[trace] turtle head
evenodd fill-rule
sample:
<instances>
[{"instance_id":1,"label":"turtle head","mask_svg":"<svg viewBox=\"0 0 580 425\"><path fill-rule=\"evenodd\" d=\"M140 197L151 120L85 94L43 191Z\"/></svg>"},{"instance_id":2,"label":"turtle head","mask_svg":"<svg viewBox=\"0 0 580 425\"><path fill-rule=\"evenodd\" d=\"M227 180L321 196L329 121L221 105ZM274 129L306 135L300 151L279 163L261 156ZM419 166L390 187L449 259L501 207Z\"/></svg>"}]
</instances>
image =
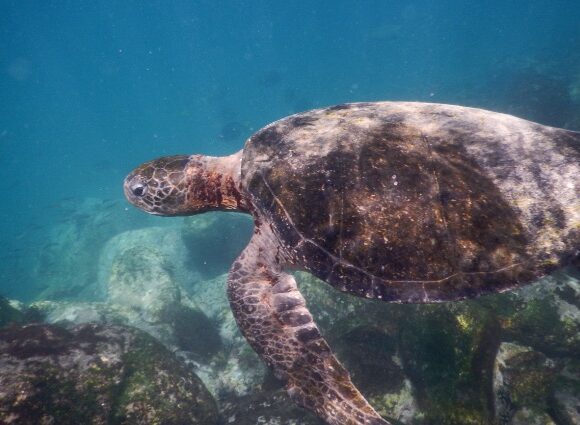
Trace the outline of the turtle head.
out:
<instances>
[{"instance_id":1,"label":"turtle head","mask_svg":"<svg viewBox=\"0 0 580 425\"><path fill-rule=\"evenodd\" d=\"M184 155L160 158L144 163L131 172L124 180L124 192L128 201L135 206L151 214L167 216L184 215L188 214L184 207L187 187L187 172L191 157Z\"/></svg>"},{"instance_id":2,"label":"turtle head","mask_svg":"<svg viewBox=\"0 0 580 425\"><path fill-rule=\"evenodd\" d=\"M213 157L198 155L179 155L159 158L145 163L136 168L124 180L124 192L128 201L135 206L151 214L165 216L179 216L192 215L213 210L246 210L236 182L239 181L239 160L237 169L230 166L234 155L227 157Z\"/></svg>"}]
</instances>

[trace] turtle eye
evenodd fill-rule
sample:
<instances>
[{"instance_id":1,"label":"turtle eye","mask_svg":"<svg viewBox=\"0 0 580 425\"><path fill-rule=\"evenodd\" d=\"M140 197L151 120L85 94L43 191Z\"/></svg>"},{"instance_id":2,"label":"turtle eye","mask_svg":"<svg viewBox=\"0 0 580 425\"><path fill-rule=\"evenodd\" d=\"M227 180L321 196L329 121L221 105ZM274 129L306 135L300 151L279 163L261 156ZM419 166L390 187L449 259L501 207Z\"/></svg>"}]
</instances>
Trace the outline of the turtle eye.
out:
<instances>
[{"instance_id":1,"label":"turtle eye","mask_svg":"<svg viewBox=\"0 0 580 425\"><path fill-rule=\"evenodd\" d=\"M132 193L136 196L139 197L141 197L145 195L146 191L146 187L144 184L140 183L135 183L131 188Z\"/></svg>"}]
</instances>

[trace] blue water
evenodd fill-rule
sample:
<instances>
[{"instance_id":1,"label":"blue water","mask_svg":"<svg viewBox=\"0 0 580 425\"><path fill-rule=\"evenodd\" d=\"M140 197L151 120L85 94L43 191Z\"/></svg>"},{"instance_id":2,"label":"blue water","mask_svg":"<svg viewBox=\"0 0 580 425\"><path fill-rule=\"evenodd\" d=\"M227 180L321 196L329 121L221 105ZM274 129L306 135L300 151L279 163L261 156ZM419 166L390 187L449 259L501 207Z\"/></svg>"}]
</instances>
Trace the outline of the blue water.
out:
<instances>
[{"instance_id":1,"label":"blue water","mask_svg":"<svg viewBox=\"0 0 580 425\"><path fill-rule=\"evenodd\" d=\"M76 208L88 198L111 202L111 213L123 224L115 232L152 223L122 202L122 179L136 165L155 156L180 153L227 154L242 148L244 139L266 123L294 112L342 102L377 100L418 100L480 106L513 113L548 124L580 128L580 99L574 98L573 87L580 79L580 2L576 0L504 1L428 0L420 1L214 1L107 1L5 0L0 3L0 175L2 200L0 211L0 294L32 301L44 287L43 280L59 265L51 261L39 266L38 257L54 243L50 235L58 225L76 221L80 230L86 217Z\"/></svg>"}]
</instances>

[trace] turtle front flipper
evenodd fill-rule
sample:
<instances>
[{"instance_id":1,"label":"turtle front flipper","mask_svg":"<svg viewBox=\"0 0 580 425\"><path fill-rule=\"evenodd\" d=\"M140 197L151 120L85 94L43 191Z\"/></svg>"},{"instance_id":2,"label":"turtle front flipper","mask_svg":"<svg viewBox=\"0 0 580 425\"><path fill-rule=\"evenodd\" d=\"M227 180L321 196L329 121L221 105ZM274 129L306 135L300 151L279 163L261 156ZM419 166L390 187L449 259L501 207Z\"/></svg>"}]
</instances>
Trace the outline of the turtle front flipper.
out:
<instances>
[{"instance_id":1,"label":"turtle front flipper","mask_svg":"<svg viewBox=\"0 0 580 425\"><path fill-rule=\"evenodd\" d=\"M271 236L257 229L250 243L234 263L228 277L228 297L236 320L242 332L252 347L285 383L288 393L296 403L313 411L331 425L390 425L381 418L352 383L348 373L335 357L317 328L293 277L283 271L277 255L277 245Z\"/></svg>"}]
</instances>

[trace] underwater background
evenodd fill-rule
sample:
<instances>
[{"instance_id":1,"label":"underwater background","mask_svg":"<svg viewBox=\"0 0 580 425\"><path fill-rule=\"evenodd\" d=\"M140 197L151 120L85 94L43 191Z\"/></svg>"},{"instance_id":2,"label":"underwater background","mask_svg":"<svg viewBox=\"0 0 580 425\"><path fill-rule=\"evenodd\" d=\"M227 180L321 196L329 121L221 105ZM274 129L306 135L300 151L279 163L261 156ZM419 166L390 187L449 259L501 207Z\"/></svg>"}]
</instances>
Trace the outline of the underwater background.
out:
<instances>
[{"instance_id":1,"label":"underwater background","mask_svg":"<svg viewBox=\"0 0 580 425\"><path fill-rule=\"evenodd\" d=\"M269 423L320 424L316 418L292 406L237 332L225 298L224 274L251 234L251 221L237 214L213 214L187 219L151 217L133 208L123 199L123 179L137 164L162 155L197 153L222 156L242 149L245 139L264 125L289 114L349 101L404 100L460 104L504 112L549 125L580 131L580 0L499 1L433 0L397 1L131 1L3 0L0 4L0 175L2 181L0 219L0 324L38 321L69 326L93 323L129 326L145 331L161 344L158 351L134 362L139 368L167 348L181 359L164 368L200 376L190 391L208 390L203 415L166 419L173 409L156 407L160 423L256 423L261 416ZM360 301L334 292L303 273L299 278L317 320L360 387L379 412L399 424L464 424L495 423L580 424L580 288L578 270L568 270L517 293L443 306L394 306ZM141 423L126 413L108 414L111 423ZM96 413L87 407L70 423L87 423ZM0 393L0 424L7 418ZM99 338L104 330L90 328Z\"/></svg>"}]
</instances>

